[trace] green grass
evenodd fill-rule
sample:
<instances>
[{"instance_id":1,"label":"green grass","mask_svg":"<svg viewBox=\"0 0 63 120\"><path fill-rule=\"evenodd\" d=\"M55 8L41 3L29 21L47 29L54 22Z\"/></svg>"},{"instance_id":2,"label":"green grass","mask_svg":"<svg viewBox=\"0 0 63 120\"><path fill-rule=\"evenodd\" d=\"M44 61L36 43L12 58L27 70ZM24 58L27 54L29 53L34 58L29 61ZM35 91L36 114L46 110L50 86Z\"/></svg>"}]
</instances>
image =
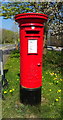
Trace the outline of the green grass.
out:
<instances>
[{"instance_id":1,"label":"green grass","mask_svg":"<svg viewBox=\"0 0 63 120\"><path fill-rule=\"evenodd\" d=\"M41 101L41 105L32 106L28 105L23 105L25 104L20 103L19 92L19 84L20 80L18 79L20 79L18 75L20 72L20 70L19 65L20 67L19 61L20 61L19 57L20 57L18 52L14 51L16 52L12 52L5 66L5 69L8 69L8 72L6 73L6 77L8 81L9 85L8 87L3 90L3 94L5 98L5 100L3 100L2 105L3 106L2 113L3 118L60 118L62 117L61 100L61 85L63 77L62 74L61 70L61 66L62 62L61 63L58 61L61 61L61 54L60 52L52 51L48 51L46 55L43 58L43 81L42 94L42 98L43 100Z\"/></svg>"}]
</instances>

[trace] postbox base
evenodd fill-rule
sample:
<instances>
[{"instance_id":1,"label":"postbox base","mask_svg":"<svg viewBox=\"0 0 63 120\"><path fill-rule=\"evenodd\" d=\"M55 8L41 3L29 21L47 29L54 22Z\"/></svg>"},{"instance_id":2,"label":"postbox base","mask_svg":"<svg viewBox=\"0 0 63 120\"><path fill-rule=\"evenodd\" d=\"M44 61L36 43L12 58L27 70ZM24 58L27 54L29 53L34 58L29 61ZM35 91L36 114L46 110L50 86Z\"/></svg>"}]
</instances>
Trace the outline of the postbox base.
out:
<instances>
[{"instance_id":1,"label":"postbox base","mask_svg":"<svg viewBox=\"0 0 63 120\"><path fill-rule=\"evenodd\" d=\"M33 89L23 88L21 85L20 87L20 102L24 104L36 105L41 103L41 87L39 88Z\"/></svg>"}]
</instances>

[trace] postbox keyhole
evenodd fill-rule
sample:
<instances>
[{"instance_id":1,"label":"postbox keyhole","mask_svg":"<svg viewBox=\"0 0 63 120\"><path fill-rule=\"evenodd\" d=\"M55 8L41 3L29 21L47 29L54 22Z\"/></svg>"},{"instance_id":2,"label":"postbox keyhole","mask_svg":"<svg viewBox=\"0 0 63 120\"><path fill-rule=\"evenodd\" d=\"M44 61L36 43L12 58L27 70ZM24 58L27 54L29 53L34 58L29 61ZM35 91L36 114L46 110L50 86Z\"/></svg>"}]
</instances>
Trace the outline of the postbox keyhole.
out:
<instances>
[{"instance_id":1,"label":"postbox keyhole","mask_svg":"<svg viewBox=\"0 0 63 120\"><path fill-rule=\"evenodd\" d=\"M36 65L41 66L41 64L39 63Z\"/></svg>"}]
</instances>

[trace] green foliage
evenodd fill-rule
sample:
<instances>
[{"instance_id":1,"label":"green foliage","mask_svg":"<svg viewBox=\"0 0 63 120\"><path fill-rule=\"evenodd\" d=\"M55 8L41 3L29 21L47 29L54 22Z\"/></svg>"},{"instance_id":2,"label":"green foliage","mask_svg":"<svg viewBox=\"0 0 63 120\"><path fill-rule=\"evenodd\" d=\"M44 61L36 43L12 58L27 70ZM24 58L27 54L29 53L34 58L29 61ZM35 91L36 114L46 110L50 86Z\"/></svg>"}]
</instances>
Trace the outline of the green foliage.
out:
<instances>
[{"instance_id":1,"label":"green foliage","mask_svg":"<svg viewBox=\"0 0 63 120\"><path fill-rule=\"evenodd\" d=\"M18 40L18 33L8 30L4 29L2 29L2 43L14 43L16 41L14 40Z\"/></svg>"},{"instance_id":2,"label":"green foliage","mask_svg":"<svg viewBox=\"0 0 63 120\"><path fill-rule=\"evenodd\" d=\"M58 2L53 3L55 2L10 2L6 3L2 3L2 16L4 16L4 18L12 18L12 16L13 16L20 13L34 12L38 12L43 13L49 15L50 21L55 19L55 16L57 19L58 15L58 14L62 7L63 3L63 2L59 3L61 2L56 3ZM59 7L60 5L61 3L61 7ZM54 13L53 15L53 11L55 11Z\"/></svg>"},{"instance_id":3,"label":"green foliage","mask_svg":"<svg viewBox=\"0 0 63 120\"><path fill-rule=\"evenodd\" d=\"M45 68L45 69L50 68L54 71L58 70L57 71L57 72L61 72L61 66L63 66L63 56L61 56L61 51L57 52L59 51L47 51L47 53L48 54L44 55L43 60L43 64ZM47 63L47 67L46 65Z\"/></svg>"},{"instance_id":4,"label":"green foliage","mask_svg":"<svg viewBox=\"0 0 63 120\"><path fill-rule=\"evenodd\" d=\"M3 19L8 19L9 18L14 19L14 16L21 13L32 13L30 12L35 13L40 13L47 14L48 15L48 19L47 24L45 28L46 35L47 37L47 33L48 29L52 29L54 32L53 33L57 35L55 36L58 36L60 32L61 36L63 34L62 30L63 16L62 17L63 11L63 2L4 2L6 3L2 2L2 7L1 5L2 13L1 11L0 16L2 16L5 18Z\"/></svg>"}]
</instances>

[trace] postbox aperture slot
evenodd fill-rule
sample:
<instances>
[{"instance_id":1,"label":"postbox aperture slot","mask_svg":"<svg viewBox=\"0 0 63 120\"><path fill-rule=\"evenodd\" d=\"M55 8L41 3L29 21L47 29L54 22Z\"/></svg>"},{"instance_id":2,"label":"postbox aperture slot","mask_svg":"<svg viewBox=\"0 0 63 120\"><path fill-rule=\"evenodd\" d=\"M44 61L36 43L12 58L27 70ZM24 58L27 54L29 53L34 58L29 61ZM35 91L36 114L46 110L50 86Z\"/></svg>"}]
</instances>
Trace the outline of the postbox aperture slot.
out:
<instances>
[{"instance_id":1,"label":"postbox aperture slot","mask_svg":"<svg viewBox=\"0 0 63 120\"><path fill-rule=\"evenodd\" d=\"M37 54L37 39L28 39L28 54Z\"/></svg>"},{"instance_id":2,"label":"postbox aperture slot","mask_svg":"<svg viewBox=\"0 0 63 120\"><path fill-rule=\"evenodd\" d=\"M39 31L26 31L26 34L39 34Z\"/></svg>"}]
</instances>

